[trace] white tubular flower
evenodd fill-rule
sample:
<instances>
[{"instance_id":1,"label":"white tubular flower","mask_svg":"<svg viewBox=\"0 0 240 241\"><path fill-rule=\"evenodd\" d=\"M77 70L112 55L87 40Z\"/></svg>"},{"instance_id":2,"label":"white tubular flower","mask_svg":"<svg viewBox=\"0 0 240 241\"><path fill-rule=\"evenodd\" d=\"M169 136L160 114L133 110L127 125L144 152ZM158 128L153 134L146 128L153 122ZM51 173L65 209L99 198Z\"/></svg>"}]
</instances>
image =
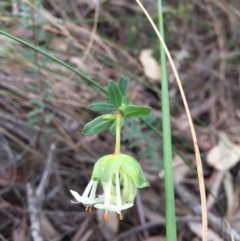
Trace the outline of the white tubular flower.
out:
<instances>
[{"instance_id":1,"label":"white tubular flower","mask_svg":"<svg viewBox=\"0 0 240 241\"><path fill-rule=\"evenodd\" d=\"M87 186L82 196L77 193L76 191L70 190L71 193L77 201L77 203L81 203L86 206L86 212L90 206L89 212L90 210L91 212L91 206L92 206L97 203L100 203L104 201L104 199L103 195L96 197L96 193L98 182L99 181L95 181L91 180L90 181Z\"/></svg>"},{"instance_id":2,"label":"white tubular flower","mask_svg":"<svg viewBox=\"0 0 240 241\"><path fill-rule=\"evenodd\" d=\"M110 178L108 182L102 182L103 187L104 191L104 204L98 203L100 204L95 204L94 207L100 209L105 209L104 219L107 220L108 218L108 211L114 211L118 213L121 221L123 218L121 214L121 211L129 208L133 206L133 202L131 203L124 203L122 206L122 200L120 183L119 176L119 171L118 171L112 176L114 177ZM115 178L115 183L114 181Z\"/></svg>"},{"instance_id":3,"label":"white tubular flower","mask_svg":"<svg viewBox=\"0 0 240 241\"><path fill-rule=\"evenodd\" d=\"M113 155L108 155L101 158L95 164L92 176L92 179L95 180L101 181L103 186L104 194L104 202L94 204L94 208L105 209L104 219L107 220L108 218L108 211L114 211L118 213L121 221L123 218L121 211L129 208L133 206L134 199L137 192L137 188L141 188L145 187L149 185L139 164L133 157L127 155L121 154L111 154Z\"/></svg>"}]
</instances>

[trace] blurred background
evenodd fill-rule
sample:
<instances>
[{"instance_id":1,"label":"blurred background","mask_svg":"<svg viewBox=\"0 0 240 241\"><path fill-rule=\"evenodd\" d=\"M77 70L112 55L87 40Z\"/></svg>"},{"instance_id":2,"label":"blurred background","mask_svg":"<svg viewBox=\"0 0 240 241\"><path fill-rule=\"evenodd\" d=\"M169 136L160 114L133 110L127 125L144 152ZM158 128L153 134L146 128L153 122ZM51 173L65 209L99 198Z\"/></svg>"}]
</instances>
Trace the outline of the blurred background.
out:
<instances>
[{"instance_id":1,"label":"blurred background","mask_svg":"<svg viewBox=\"0 0 240 241\"><path fill-rule=\"evenodd\" d=\"M51 59L35 51L0 33L0 240L27 241L31 240L68 241L134 240L146 241L165 240L164 194L161 125L160 73L158 40L149 23L135 1L120 0L0 0L0 29L33 45L38 47L88 76L105 88L109 79L118 80L122 75L130 79L129 99L131 103L151 106L153 114L145 120L160 132L158 133L137 118L125 122L122 135L122 152L132 155L140 162L151 187L140 190L137 196L134 207L124 212L124 221L119 221L117 213L111 213L108 223L103 220L102 213L95 209L90 213L85 211L83 205L70 203L73 198L70 194L69 189L82 193L90 178L94 163L102 156L114 152L114 138L109 131L90 137L83 136L81 132L84 125L98 115L87 108L92 101L107 99L104 93L70 70ZM235 233L235 240L239 240L240 224L240 166L239 162L240 158L240 27L240 2L236 0L170 0L164 2L165 38L182 81L195 125L203 162L205 180L208 186L207 201L209 215L221 223L210 221L210 240L229 240L229 230L221 220L224 216ZM191 136L186 116L178 89L170 66L168 66L171 110L172 137L174 150L173 163L176 186L176 209L178 233L178 240L194 241L201 240L201 216L198 181L194 170L196 166ZM157 24L157 0L145 0L141 1ZM215 200L209 190L215 195Z\"/></svg>"}]
</instances>

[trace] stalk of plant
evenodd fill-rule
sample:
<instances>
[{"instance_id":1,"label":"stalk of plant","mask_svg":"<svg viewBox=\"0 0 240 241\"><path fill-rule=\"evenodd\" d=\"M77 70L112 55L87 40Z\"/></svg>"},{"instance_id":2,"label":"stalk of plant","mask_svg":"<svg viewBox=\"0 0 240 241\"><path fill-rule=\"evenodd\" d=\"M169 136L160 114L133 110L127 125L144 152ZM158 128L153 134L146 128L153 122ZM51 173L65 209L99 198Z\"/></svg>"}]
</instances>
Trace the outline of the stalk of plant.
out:
<instances>
[{"instance_id":1,"label":"stalk of plant","mask_svg":"<svg viewBox=\"0 0 240 241\"><path fill-rule=\"evenodd\" d=\"M116 116L116 137L115 150L115 154L120 154L121 152L120 148L121 140L121 127L122 117L120 113L117 113Z\"/></svg>"},{"instance_id":2,"label":"stalk of plant","mask_svg":"<svg viewBox=\"0 0 240 241\"><path fill-rule=\"evenodd\" d=\"M176 221L175 206L174 189L174 185L172 163L172 148L171 137L170 114L169 100L168 89L167 69L166 64L166 57L164 49L160 43L160 47L161 77L161 84L162 116L163 116L162 120L163 142L163 149L164 171L165 196L166 220L166 236L168 241L177 241L176 228ZM164 31L162 11L162 1L158 0L158 7L159 27L163 40L164 38Z\"/></svg>"},{"instance_id":3,"label":"stalk of plant","mask_svg":"<svg viewBox=\"0 0 240 241\"><path fill-rule=\"evenodd\" d=\"M161 35L153 21L148 13L144 7L139 0L135 0L141 8L151 24L159 39L165 51L172 68L179 88L184 105L188 119L189 124L193 141L193 142L195 153L197 168L199 185L200 189L200 194L202 210L202 239L203 241L207 241L208 240L208 236L207 232L208 228L207 209L206 200L205 188L203 175L203 171L200 153L199 149L196 135L193 123L188 105L184 91L179 77L175 66L171 56L165 43Z\"/></svg>"},{"instance_id":4,"label":"stalk of plant","mask_svg":"<svg viewBox=\"0 0 240 241\"><path fill-rule=\"evenodd\" d=\"M107 113L96 118L85 125L82 132L85 135L94 135L110 129L111 133L116 136L115 150L114 153L102 157L95 163L91 179L82 196L77 193L76 191L70 190L76 200L86 206L86 211L91 211L93 207L105 210L104 219L108 221L108 212L113 211L118 212L120 220L123 220L122 210L128 209L134 205L134 201L138 188L143 188L150 185L146 179L139 163L133 157L121 153L121 129L125 118L147 116L151 113L151 109L147 107L128 104L128 98L127 96L129 83L128 79L121 77L118 84L110 80L108 84L108 89L109 101L101 101L92 103L89 107L92 111ZM98 184L102 184L103 194L99 195L96 194Z\"/></svg>"}]
</instances>

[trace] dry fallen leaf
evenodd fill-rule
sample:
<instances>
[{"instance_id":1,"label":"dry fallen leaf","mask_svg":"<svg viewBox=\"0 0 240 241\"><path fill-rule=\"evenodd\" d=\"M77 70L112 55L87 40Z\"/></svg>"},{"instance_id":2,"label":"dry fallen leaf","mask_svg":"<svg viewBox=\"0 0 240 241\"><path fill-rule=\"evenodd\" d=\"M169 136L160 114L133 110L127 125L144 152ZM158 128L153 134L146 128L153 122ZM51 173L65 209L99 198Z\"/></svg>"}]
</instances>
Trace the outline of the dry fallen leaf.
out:
<instances>
[{"instance_id":1,"label":"dry fallen leaf","mask_svg":"<svg viewBox=\"0 0 240 241\"><path fill-rule=\"evenodd\" d=\"M199 237L202 238L202 224L197 222L189 222L188 225L191 231ZM223 239L211 229L208 229L208 240L211 241L223 241Z\"/></svg>"},{"instance_id":2,"label":"dry fallen leaf","mask_svg":"<svg viewBox=\"0 0 240 241\"><path fill-rule=\"evenodd\" d=\"M49 48L52 50L58 51L61 52L67 52L68 48L68 44L65 43L65 42L54 39L53 39L50 44Z\"/></svg>"},{"instance_id":3,"label":"dry fallen leaf","mask_svg":"<svg viewBox=\"0 0 240 241\"><path fill-rule=\"evenodd\" d=\"M220 133L219 136L219 140L218 144L211 149L207 155L207 162L220 172L219 175L223 174L224 187L227 199L227 214L230 214L232 212L233 200L234 191L230 173L228 171L240 161L240 146L233 143L229 140L228 136L224 133ZM219 185L220 187L220 182Z\"/></svg>"},{"instance_id":4,"label":"dry fallen leaf","mask_svg":"<svg viewBox=\"0 0 240 241\"><path fill-rule=\"evenodd\" d=\"M189 169L189 168L178 155L175 155L173 158L173 166L174 178L175 182L180 183L184 180L186 174L188 173Z\"/></svg>"},{"instance_id":5,"label":"dry fallen leaf","mask_svg":"<svg viewBox=\"0 0 240 241\"><path fill-rule=\"evenodd\" d=\"M175 182L179 183L183 182L184 179L189 170L189 168L178 155L175 155L173 158L173 166L174 178ZM158 175L159 175L160 178L163 178L164 176L164 170L161 170Z\"/></svg>"},{"instance_id":6,"label":"dry fallen leaf","mask_svg":"<svg viewBox=\"0 0 240 241\"><path fill-rule=\"evenodd\" d=\"M233 143L229 140L228 136L224 133L220 133L219 136L219 140L218 144L211 149L208 153L206 159L209 164L219 171L223 171L224 172L228 170L237 164L240 160L240 146Z\"/></svg>"},{"instance_id":7,"label":"dry fallen leaf","mask_svg":"<svg viewBox=\"0 0 240 241\"><path fill-rule=\"evenodd\" d=\"M71 57L70 60L71 63L74 64L79 68L81 68L83 64L83 62L81 58L79 57Z\"/></svg>"},{"instance_id":8,"label":"dry fallen leaf","mask_svg":"<svg viewBox=\"0 0 240 241\"><path fill-rule=\"evenodd\" d=\"M154 57L152 56L153 52L153 50L149 49L143 49L140 54L139 59L141 63L143 66L144 70L144 74L149 78L153 80L159 80L161 77L160 71L160 67L158 63Z\"/></svg>"}]
</instances>

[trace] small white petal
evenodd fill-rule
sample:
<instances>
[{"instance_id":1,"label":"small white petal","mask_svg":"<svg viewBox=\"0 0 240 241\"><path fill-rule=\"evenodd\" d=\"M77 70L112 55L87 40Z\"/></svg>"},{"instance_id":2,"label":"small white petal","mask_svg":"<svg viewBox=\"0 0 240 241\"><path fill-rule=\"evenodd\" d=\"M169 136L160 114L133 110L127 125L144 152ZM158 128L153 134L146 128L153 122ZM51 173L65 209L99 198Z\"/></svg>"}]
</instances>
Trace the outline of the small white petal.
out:
<instances>
[{"instance_id":1,"label":"small white petal","mask_svg":"<svg viewBox=\"0 0 240 241\"><path fill-rule=\"evenodd\" d=\"M95 194L90 197L82 195L82 196L77 192L73 190L70 190L71 194L73 195L76 200L84 205L88 206L89 205L93 205L97 203L100 203L104 201L104 195L99 195L98 197L94 197L95 195ZM97 191L95 190L94 190L92 191Z\"/></svg>"},{"instance_id":2,"label":"small white petal","mask_svg":"<svg viewBox=\"0 0 240 241\"><path fill-rule=\"evenodd\" d=\"M129 208L135 205L132 203L126 203L122 206L122 210L128 209Z\"/></svg>"},{"instance_id":3,"label":"small white petal","mask_svg":"<svg viewBox=\"0 0 240 241\"><path fill-rule=\"evenodd\" d=\"M103 204L95 204L94 207L100 209L105 209L106 206Z\"/></svg>"},{"instance_id":4,"label":"small white petal","mask_svg":"<svg viewBox=\"0 0 240 241\"><path fill-rule=\"evenodd\" d=\"M82 197L85 199L86 198L87 198L91 190L94 183L96 183L96 181L90 180L90 181L87 186L84 192L83 193Z\"/></svg>"},{"instance_id":5,"label":"small white petal","mask_svg":"<svg viewBox=\"0 0 240 241\"><path fill-rule=\"evenodd\" d=\"M82 196L80 196L78 192L71 190L70 191L71 193L78 202L82 202Z\"/></svg>"},{"instance_id":6,"label":"small white petal","mask_svg":"<svg viewBox=\"0 0 240 241\"><path fill-rule=\"evenodd\" d=\"M81 202L85 205L91 205L103 202L104 200L104 196L103 198L99 198L89 199L85 199Z\"/></svg>"},{"instance_id":7,"label":"small white petal","mask_svg":"<svg viewBox=\"0 0 240 241\"><path fill-rule=\"evenodd\" d=\"M100 209L105 209L107 211L114 211L120 214L121 209L120 211L119 208L115 205L111 204L107 205L101 204L95 204L94 207Z\"/></svg>"},{"instance_id":8,"label":"small white petal","mask_svg":"<svg viewBox=\"0 0 240 241\"><path fill-rule=\"evenodd\" d=\"M105 196L104 205L108 206L110 203L111 193L112 181L112 180L111 177L107 183L106 187L104 191Z\"/></svg>"},{"instance_id":9,"label":"small white petal","mask_svg":"<svg viewBox=\"0 0 240 241\"><path fill-rule=\"evenodd\" d=\"M108 211L114 211L120 214L122 210L128 209L129 208L133 206L133 203L127 203L122 206L119 206L112 204L107 205L103 204L95 204L94 207L100 209L104 209Z\"/></svg>"},{"instance_id":10,"label":"small white petal","mask_svg":"<svg viewBox=\"0 0 240 241\"><path fill-rule=\"evenodd\" d=\"M92 186L89 198L92 199L96 197L96 193L98 182L99 181L94 181Z\"/></svg>"}]
</instances>

